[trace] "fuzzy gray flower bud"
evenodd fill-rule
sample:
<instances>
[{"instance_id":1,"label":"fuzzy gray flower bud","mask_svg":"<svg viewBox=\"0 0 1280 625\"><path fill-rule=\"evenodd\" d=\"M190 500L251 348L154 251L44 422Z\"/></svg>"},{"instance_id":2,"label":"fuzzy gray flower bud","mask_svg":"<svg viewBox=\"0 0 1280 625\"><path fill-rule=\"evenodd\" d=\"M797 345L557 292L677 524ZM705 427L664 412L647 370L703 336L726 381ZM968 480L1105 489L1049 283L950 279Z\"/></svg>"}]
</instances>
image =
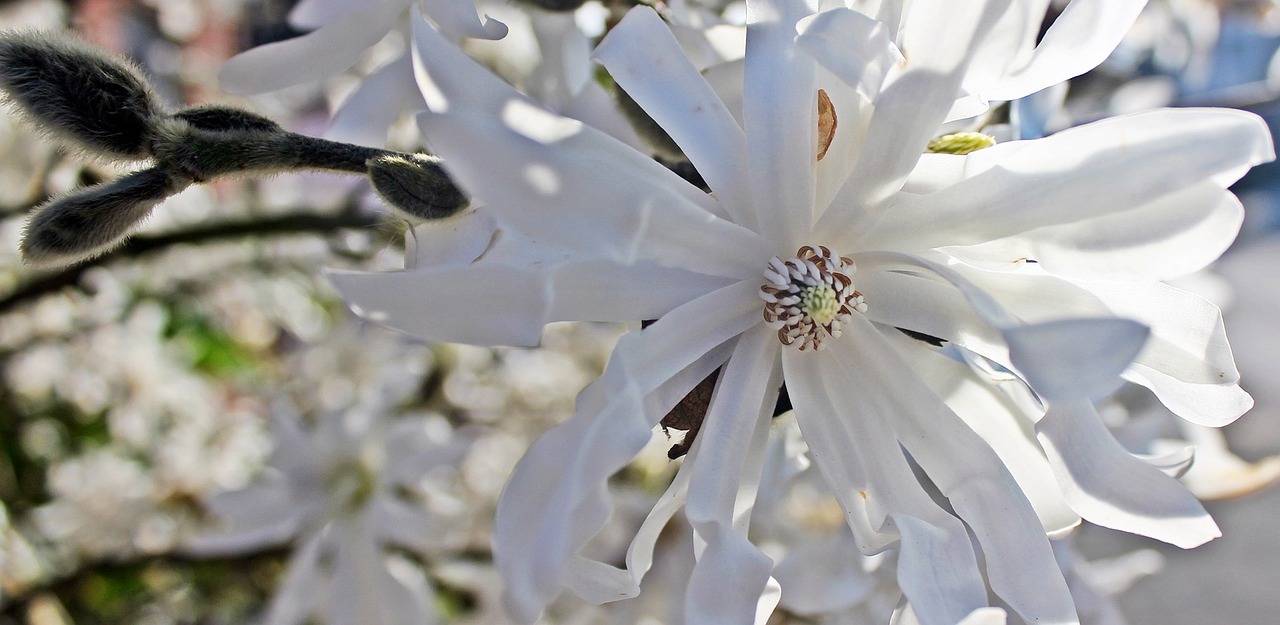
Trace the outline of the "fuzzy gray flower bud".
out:
<instances>
[{"instance_id":1,"label":"fuzzy gray flower bud","mask_svg":"<svg viewBox=\"0 0 1280 625\"><path fill-rule=\"evenodd\" d=\"M192 181L155 168L130 173L116 180L52 199L36 209L27 223L20 246L24 262L34 265L57 265L71 263L91 257L106 251L121 241L133 226L144 218L163 200L186 187Z\"/></svg>"},{"instance_id":2,"label":"fuzzy gray flower bud","mask_svg":"<svg viewBox=\"0 0 1280 625\"><path fill-rule=\"evenodd\" d=\"M7 99L44 131L93 153L123 159L137 160L148 157L155 122L163 109L140 69L71 37L37 32L0 34L0 87L7 95Z\"/></svg>"},{"instance_id":3,"label":"fuzzy gray flower bud","mask_svg":"<svg viewBox=\"0 0 1280 625\"><path fill-rule=\"evenodd\" d=\"M423 219L436 219L453 215L468 205L468 199L452 182L440 166L438 158L423 154L383 156L368 160L368 173L374 189L387 204L410 215Z\"/></svg>"}]
</instances>

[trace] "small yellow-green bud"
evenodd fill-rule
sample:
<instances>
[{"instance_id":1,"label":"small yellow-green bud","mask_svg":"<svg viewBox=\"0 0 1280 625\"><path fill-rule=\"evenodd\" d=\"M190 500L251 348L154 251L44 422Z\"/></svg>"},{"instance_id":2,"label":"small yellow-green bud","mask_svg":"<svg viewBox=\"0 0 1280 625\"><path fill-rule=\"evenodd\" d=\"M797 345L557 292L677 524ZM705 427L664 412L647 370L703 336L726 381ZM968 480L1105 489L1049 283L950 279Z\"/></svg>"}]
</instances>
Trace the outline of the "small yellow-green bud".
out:
<instances>
[{"instance_id":1,"label":"small yellow-green bud","mask_svg":"<svg viewBox=\"0 0 1280 625\"><path fill-rule=\"evenodd\" d=\"M996 144L995 137L977 132L958 132L940 136L929 142L925 150L930 153L939 153L965 155L981 149L987 148Z\"/></svg>"}]
</instances>

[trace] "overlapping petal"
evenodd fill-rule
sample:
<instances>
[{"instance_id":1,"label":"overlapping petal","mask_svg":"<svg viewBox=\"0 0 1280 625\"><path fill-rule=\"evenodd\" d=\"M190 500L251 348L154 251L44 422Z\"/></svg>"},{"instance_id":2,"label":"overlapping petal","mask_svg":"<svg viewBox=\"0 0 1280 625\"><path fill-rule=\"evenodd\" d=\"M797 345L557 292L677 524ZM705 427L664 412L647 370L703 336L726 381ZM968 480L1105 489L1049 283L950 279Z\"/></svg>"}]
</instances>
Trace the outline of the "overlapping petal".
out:
<instances>
[{"instance_id":1,"label":"overlapping petal","mask_svg":"<svg viewBox=\"0 0 1280 625\"><path fill-rule=\"evenodd\" d=\"M723 370L695 446L699 447L690 478L686 515L694 530L696 543L702 546L686 592L686 619L692 623L735 625L756 621L757 607L774 563L746 538L747 523L754 501L769 428L780 383L779 345L774 332L761 323L743 334Z\"/></svg>"},{"instance_id":2,"label":"overlapping petal","mask_svg":"<svg viewBox=\"0 0 1280 625\"><path fill-rule=\"evenodd\" d=\"M1275 158L1270 135L1263 120L1249 113L1223 109L1168 109L1112 118L1064 131L1045 139L1006 143L968 155L982 172L936 193L920 196L900 196L883 218L859 238L893 249L925 249L943 245L971 245L1014 235L1036 228L1074 222L1143 204L1210 179L1225 187L1254 165Z\"/></svg>"},{"instance_id":3,"label":"overlapping petal","mask_svg":"<svg viewBox=\"0 0 1280 625\"><path fill-rule=\"evenodd\" d=\"M679 400L729 357L723 346L759 321L757 284L745 282L720 289L673 310L643 332L628 334L619 342L604 373L580 395L577 415L541 437L520 461L500 501L495 526L495 557L507 583L506 602L512 614L529 623L559 591L560 572L566 559L604 525L609 513L606 479L632 459L648 441L653 427Z\"/></svg>"},{"instance_id":4,"label":"overlapping petal","mask_svg":"<svg viewBox=\"0 0 1280 625\"><path fill-rule=\"evenodd\" d=\"M886 339L865 319L849 330L858 340L837 341L831 349L856 392L846 392L847 399L864 405L864 421L893 419L888 427L948 500L959 517L972 529L985 556L987 577L993 591L1030 622L1069 623L1078 622L1070 595L1059 571L1038 517L997 455L920 380L899 354L904 349L924 349L905 337ZM908 595L920 615L924 616L919 600ZM914 381L913 388L902 388Z\"/></svg>"},{"instance_id":5,"label":"overlapping petal","mask_svg":"<svg viewBox=\"0 0 1280 625\"><path fill-rule=\"evenodd\" d=\"M875 109L856 166L829 207L816 207L822 212L816 230L827 232L855 232L863 230L877 219L886 201L901 188L951 107L980 34L993 23L1009 4L1009 0L985 0L978 3L945 3L928 12L914 11L910 37L903 45L903 54L908 58L906 69L889 80L875 102Z\"/></svg>"},{"instance_id":6,"label":"overlapping petal","mask_svg":"<svg viewBox=\"0 0 1280 625\"><path fill-rule=\"evenodd\" d=\"M763 239L754 232L713 215L716 202L660 165L601 132L538 107L491 75L479 81L469 75L483 72L429 28L415 28L415 53L419 79L429 106L440 112L420 115L419 123L431 145L446 156L445 166L456 181L520 231L571 250L625 264L644 260L742 279L758 273L757 260L768 257ZM627 176L599 177L600 170L629 172ZM450 98L433 95L447 88ZM590 212L576 209L582 205L592 206Z\"/></svg>"},{"instance_id":7,"label":"overlapping petal","mask_svg":"<svg viewBox=\"0 0 1280 625\"><path fill-rule=\"evenodd\" d=\"M972 246L939 248L944 252L973 265L995 270L1003 270L1026 259L1034 259L1049 273L1071 279L1098 280L1168 280L1201 270L1219 257L1234 241L1244 218L1243 207L1234 195L1212 180L1206 180L1178 193L1170 194L1143 205L1070 223L1034 229L1020 235Z\"/></svg>"},{"instance_id":8,"label":"overlapping petal","mask_svg":"<svg viewBox=\"0 0 1280 625\"><path fill-rule=\"evenodd\" d=\"M747 7L747 51L745 60L743 114L750 172L750 189L753 200L754 219L746 225L773 236L781 249L792 250L802 244L812 222L814 188L813 173L816 151L817 105L816 62L796 48L794 42L798 22L816 10L816 4L810 0L753 0Z\"/></svg>"},{"instance_id":9,"label":"overlapping petal","mask_svg":"<svg viewBox=\"0 0 1280 625\"><path fill-rule=\"evenodd\" d=\"M1068 503L1087 520L1102 526L1145 535L1185 548L1197 546L1221 535L1216 525L1193 495L1174 479L1131 455L1120 446L1107 430L1091 404L1079 402L1071 404L1050 405L1046 414L1036 425L1036 431L1054 469Z\"/></svg>"},{"instance_id":10,"label":"overlapping petal","mask_svg":"<svg viewBox=\"0 0 1280 625\"><path fill-rule=\"evenodd\" d=\"M432 340L487 345L537 346L543 326L554 321L627 321L639 319L656 319L676 307L729 283L724 279L649 263L630 265L598 260L577 261L567 260L552 265L527 267L516 264L480 262L466 267L428 267L400 272L331 272L327 275L336 288L363 316L407 333ZM477 294L475 284L487 285Z\"/></svg>"},{"instance_id":11,"label":"overlapping petal","mask_svg":"<svg viewBox=\"0 0 1280 625\"><path fill-rule=\"evenodd\" d=\"M350 11L333 21L306 35L253 48L230 59L223 65L219 75L221 86L229 92L237 94L262 93L308 82L318 81L348 69L357 62L362 54L386 35L408 5L402 0L380 0L363 9Z\"/></svg>"},{"instance_id":12,"label":"overlapping petal","mask_svg":"<svg viewBox=\"0 0 1280 625\"><path fill-rule=\"evenodd\" d=\"M670 30L650 7L636 7L616 26L594 51L594 57L608 69L613 80L667 132L697 169L719 200L729 218L736 223L747 225L751 214L747 161L746 135L715 92L685 55Z\"/></svg>"}]
</instances>

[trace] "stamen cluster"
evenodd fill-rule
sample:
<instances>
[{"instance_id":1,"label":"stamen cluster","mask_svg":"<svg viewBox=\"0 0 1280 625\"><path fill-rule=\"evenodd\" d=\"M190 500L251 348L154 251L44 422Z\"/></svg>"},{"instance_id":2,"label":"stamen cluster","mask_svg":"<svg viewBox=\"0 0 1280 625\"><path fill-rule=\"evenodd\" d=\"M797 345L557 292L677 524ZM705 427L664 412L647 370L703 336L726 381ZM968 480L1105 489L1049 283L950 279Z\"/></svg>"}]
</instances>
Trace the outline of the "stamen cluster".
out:
<instances>
[{"instance_id":1,"label":"stamen cluster","mask_svg":"<svg viewBox=\"0 0 1280 625\"><path fill-rule=\"evenodd\" d=\"M779 339L784 345L795 346L802 351L823 349L825 339L840 337L843 325L851 321L853 312L865 313L867 308L862 294L854 288L852 276L856 271L856 266L851 258L837 256L825 246L804 246L799 249L795 258L786 261L774 256L763 276L768 281L760 288L760 296L766 303L763 313L764 320L769 327L777 330Z\"/></svg>"}]
</instances>

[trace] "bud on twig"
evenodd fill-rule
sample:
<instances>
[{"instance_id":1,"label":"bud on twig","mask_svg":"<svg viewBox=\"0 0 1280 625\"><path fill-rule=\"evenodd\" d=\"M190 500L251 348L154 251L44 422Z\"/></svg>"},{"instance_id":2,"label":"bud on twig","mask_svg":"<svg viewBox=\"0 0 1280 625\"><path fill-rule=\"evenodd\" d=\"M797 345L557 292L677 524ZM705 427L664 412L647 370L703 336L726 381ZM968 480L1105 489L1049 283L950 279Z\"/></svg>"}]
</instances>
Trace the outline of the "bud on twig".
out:
<instances>
[{"instance_id":1,"label":"bud on twig","mask_svg":"<svg viewBox=\"0 0 1280 625\"><path fill-rule=\"evenodd\" d=\"M8 33L0 36L0 87L10 101L41 129L92 153L132 160L146 159L157 116L162 114L162 108L140 69L131 64L109 56L77 39L42 33Z\"/></svg>"},{"instance_id":2,"label":"bud on twig","mask_svg":"<svg viewBox=\"0 0 1280 625\"><path fill-rule=\"evenodd\" d=\"M130 228L149 214L153 208L169 196L180 191L192 182L189 178L183 179L158 168L152 168L131 173L116 180L50 200L36 209L26 225L20 247L24 262L39 265L59 265L91 257L106 251L124 239Z\"/></svg>"},{"instance_id":3,"label":"bud on twig","mask_svg":"<svg viewBox=\"0 0 1280 625\"><path fill-rule=\"evenodd\" d=\"M27 226L21 248L25 261L40 264L70 263L100 253L119 241L162 200L191 184L231 175L264 175L301 170L322 170L370 176L378 193L393 207L426 220L450 215L467 206L467 199L448 177L434 157L401 153L331 141L285 131L273 120L233 107L206 104L169 113L163 108L139 69L74 39L43 33L0 33L0 88L21 113L42 129L93 154L117 160L135 161L150 158L153 166L111 182L57 198L37 209Z\"/></svg>"},{"instance_id":4,"label":"bud on twig","mask_svg":"<svg viewBox=\"0 0 1280 625\"><path fill-rule=\"evenodd\" d=\"M449 216L466 207L469 201L453 184L447 184L448 179L441 170L439 159L428 155L417 154L413 155L389 155L368 160L368 174L374 189L387 204L413 216L423 219L435 219Z\"/></svg>"}]
</instances>

